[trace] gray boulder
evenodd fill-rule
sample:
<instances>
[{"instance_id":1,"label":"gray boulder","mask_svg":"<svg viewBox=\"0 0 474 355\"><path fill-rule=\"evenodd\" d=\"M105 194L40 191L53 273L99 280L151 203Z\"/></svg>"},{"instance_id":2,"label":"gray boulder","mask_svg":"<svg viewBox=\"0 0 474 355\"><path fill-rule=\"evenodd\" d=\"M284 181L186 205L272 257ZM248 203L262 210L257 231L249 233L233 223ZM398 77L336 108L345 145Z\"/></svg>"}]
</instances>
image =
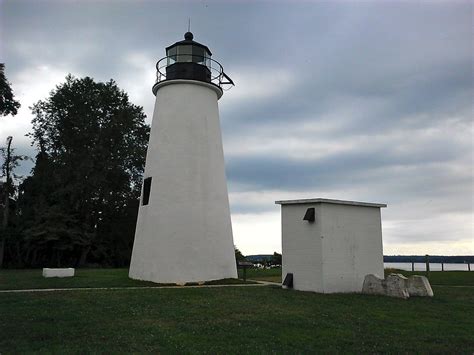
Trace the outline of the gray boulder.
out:
<instances>
[{"instance_id":1,"label":"gray boulder","mask_svg":"<svg viewBox=\"0 0 474 355\"><path fill-rule=\"evenodd\" d=\"M362 290L362 293L367 294L383 295L398 298L407 299L411 296L424 296L433 297L433 292L427 278L423 276L416 275L408 278L400 274L389 274L386 279L381 278L376 275L370 274L365 277Z\"/></svg>"},{"instance_id":2,"label":"gray boulder","mask_svg":"<svg viewBox=\"0 0 474 355\"><path fill-rule=\"evenodd\" d=\"M407 289L407 278L401 274L390 274L384 282L386 295L392 297L396 297L405 299L409 298L410 295Z\"/></svg>"},{"instance_id":3,"label":"gray boulder","mask_svg":"<svg viewBox=\"0 0 474 355\"><path fill-rule=\"evenodd\" d=\"M424 276L419 275L415 275L408 278L407 282L407 286L408 292L410 296L433 297L434 294L428 279Z\"/></svg>"},{"instance_id":4,"label":"gray boulder","mask_svg":"<svg viewBox=\"0 0 474 355\"><path fill-rule=\"evenodd\" d=\"M362 293L367 294L381 295L385 295L385 290L383 285L384 279L379 277L379 276L373 274L369 274L365 276L365 277L362 290Z\"/></svg>"},{"instance_id":5,"label":"gray boulder","mask_svg":"<svg viewBox=\"0 0 474 355\"><path fill-rule=\"evenodd\" d=\"M372 274L370 274L365 277L363 286L362 293L369 294L382 295L406 299L409 298L409 295L406 284L407 278L400 274L391 274L385 279L384 279Z\"/></svg>"}]
</instances>

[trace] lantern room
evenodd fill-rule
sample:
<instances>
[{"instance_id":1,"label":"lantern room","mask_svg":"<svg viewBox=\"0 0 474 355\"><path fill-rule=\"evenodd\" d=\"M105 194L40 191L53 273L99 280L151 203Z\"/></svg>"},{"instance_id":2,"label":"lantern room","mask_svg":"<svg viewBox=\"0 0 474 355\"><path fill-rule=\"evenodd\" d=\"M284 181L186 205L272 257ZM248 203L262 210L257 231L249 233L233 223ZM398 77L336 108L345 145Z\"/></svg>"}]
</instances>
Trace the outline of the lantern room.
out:
<instances>
[{"instance_id":1,"label":"lantern room","mask_svg":"<svg viewBox=\"0 0 474 355\"><path fill-rule=\"evenodd\" d=\"M177 79L184 79L197 80L207 82L211 82L211 67L210 58L212 54L207 46L201 44L193 40L193 34L190 32L186 32L184 36L185 39L174 44L166 48L167 63L166 64L166 80Z\"/></svg>"},{"instance_id":2,"label":"lantern room","mask_svg":"<svg viewBox=\"0 0 474 355\"><path fill-rule=\"evenodd\" d=\"M229 88L234 85L233 81L224 72L222 65L211 58L212 54L208 47L193 40L193 34L187 31L184 36L184 40L177 42L166 48L166 56L158 61L156 65L157 71L157 80L153 87L153 92L155 95L162 82L181 79L182 80L193 80L208 83L218 87L222 96L222 89Z\"/></svg>"}]
</instances>

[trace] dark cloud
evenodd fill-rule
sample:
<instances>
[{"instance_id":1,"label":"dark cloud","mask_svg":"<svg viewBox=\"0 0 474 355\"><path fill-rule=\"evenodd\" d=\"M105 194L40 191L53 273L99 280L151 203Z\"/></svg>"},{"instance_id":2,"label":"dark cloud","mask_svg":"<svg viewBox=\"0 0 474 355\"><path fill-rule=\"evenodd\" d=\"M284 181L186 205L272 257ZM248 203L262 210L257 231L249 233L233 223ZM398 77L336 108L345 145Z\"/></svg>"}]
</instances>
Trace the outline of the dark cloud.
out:
<instances>
[{"instance_id":1,"label":"dark cloud","mask_svg":"<svg viewBox=\"0 0 474 355\"><path fill-rule=\"evenodd\" d=\"M462 151L462 147L450 147L444 144L439 144L415 151L395 152L389 147L376 146L371 149L367 147L354 148L347 152L326 155L324 158L315 160L308 159L302 154L301 159L294 159L269 155L256 156L232 157L227 160L227 173L231 183L235 182L239 186L247 186L250 190L266 189L301 190L306 188L311 189L318 187L331 187L366 183L368 177L375 171L383 171L387 172L391 169L405 169L416 168L420 171L435 164L442 165L455 159Z\"/></svg>"},{"instance_id":2,"label":"dark cloud","mask_svg":"<svg viewBox=\"0 0 474 355\"><path fill-rule=\"evenodd\" d=\"M131 1L10 1L0 4L0 60L6 62L8 76L23 101L24 107L18 118L0 121L1 135L14 134L20 152L35 156L23 136L29 129L30 114L25 107L44 97L65 74L88 75L100 80L116 79L136 103L144 106L150 121L154 102L151 92L156 61L164 55L164 47L181 39L190 16L195 39L208 45L237 85L220 100L221 116L232 212L236 214L260 214L278 211L271 200L279 195L305 197L309 194L324 194L329 197L389 202L390 208L383 214L388 227L387 240L400 248L410 238L421 241L468 240L473 234L466 225L472 212L472 99L473 95L472 62L472 2L277 2L229 2L207 1L177 2ZM414 217L425 229L421 230L410 222ZM429 228L441 220L444 228ZM31 165L23 165L22 172L27 173Z\"/></svg>"}]
</instances>

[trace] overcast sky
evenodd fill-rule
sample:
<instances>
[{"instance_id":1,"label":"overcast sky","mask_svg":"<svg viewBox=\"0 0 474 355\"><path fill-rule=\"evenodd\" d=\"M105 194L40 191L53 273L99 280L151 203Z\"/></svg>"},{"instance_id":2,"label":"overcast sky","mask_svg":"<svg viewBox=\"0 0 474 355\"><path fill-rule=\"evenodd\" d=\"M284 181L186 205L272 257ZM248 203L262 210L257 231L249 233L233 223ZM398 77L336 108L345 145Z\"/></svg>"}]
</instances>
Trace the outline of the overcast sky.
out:
<instances>
[{"instance_id":1,"label":"overcast sky","mask_svg":"<svg viewBox=\"0 0 474 355\"><path fill-rule=\"evenodd\" d=\"M280 210L274 200L318 197L387 203L388 207L382 211L384 254L474 254L473 220L473 2L448 1L444 2L403 2L219 1L164 2L152 1L4 1L0 2L0 62L6 62L6 74L22 107L16 117L0 118L0 140L13 135L17 153L36 155L25 135L31 128L31 104L43 98L70 73L78 77L90 76L99 81L114 79L130 96L132 102L143 106L150 123L155 99L151 91L155 78L155 62L165 55L163 48L183 38L189 16L195 40L207 45L237 85L219 101L235 243L245 254L281 252ZM22 173L29 173L32 164L22 166Z\"/></svg>"}]
</instances>

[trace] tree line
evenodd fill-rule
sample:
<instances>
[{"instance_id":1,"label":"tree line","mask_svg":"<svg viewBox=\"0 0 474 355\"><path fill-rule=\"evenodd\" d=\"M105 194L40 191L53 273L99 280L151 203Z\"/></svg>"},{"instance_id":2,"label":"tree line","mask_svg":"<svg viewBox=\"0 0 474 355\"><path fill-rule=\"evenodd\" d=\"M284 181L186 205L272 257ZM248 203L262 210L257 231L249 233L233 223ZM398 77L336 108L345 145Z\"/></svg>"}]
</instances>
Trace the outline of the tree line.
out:
<instances>
[{"instance_id":1,"label":"tree line","mask_svg":"<svg viewBox=\"0 0 474 355\"><path fill-rule=\"evenodd\" d=\"M0 186L1 210L0 267L56 267L94 265L99 266L124 266L129 264L139 203L149 130L142 107L132 104L127 95L113 80L104 83L94 81L91 77L77 78L69 75L50 94L48 98L39 101L30 108L33 114L32 131L28 133L36 150L34 165L29 176L22 179L14 174L16 168L26 157L15 154L11 136L2 150L2 182ZM0 116L15 115L20 105L15 99L2 65L0 69Z\"/></svg>"}]
</instances>

